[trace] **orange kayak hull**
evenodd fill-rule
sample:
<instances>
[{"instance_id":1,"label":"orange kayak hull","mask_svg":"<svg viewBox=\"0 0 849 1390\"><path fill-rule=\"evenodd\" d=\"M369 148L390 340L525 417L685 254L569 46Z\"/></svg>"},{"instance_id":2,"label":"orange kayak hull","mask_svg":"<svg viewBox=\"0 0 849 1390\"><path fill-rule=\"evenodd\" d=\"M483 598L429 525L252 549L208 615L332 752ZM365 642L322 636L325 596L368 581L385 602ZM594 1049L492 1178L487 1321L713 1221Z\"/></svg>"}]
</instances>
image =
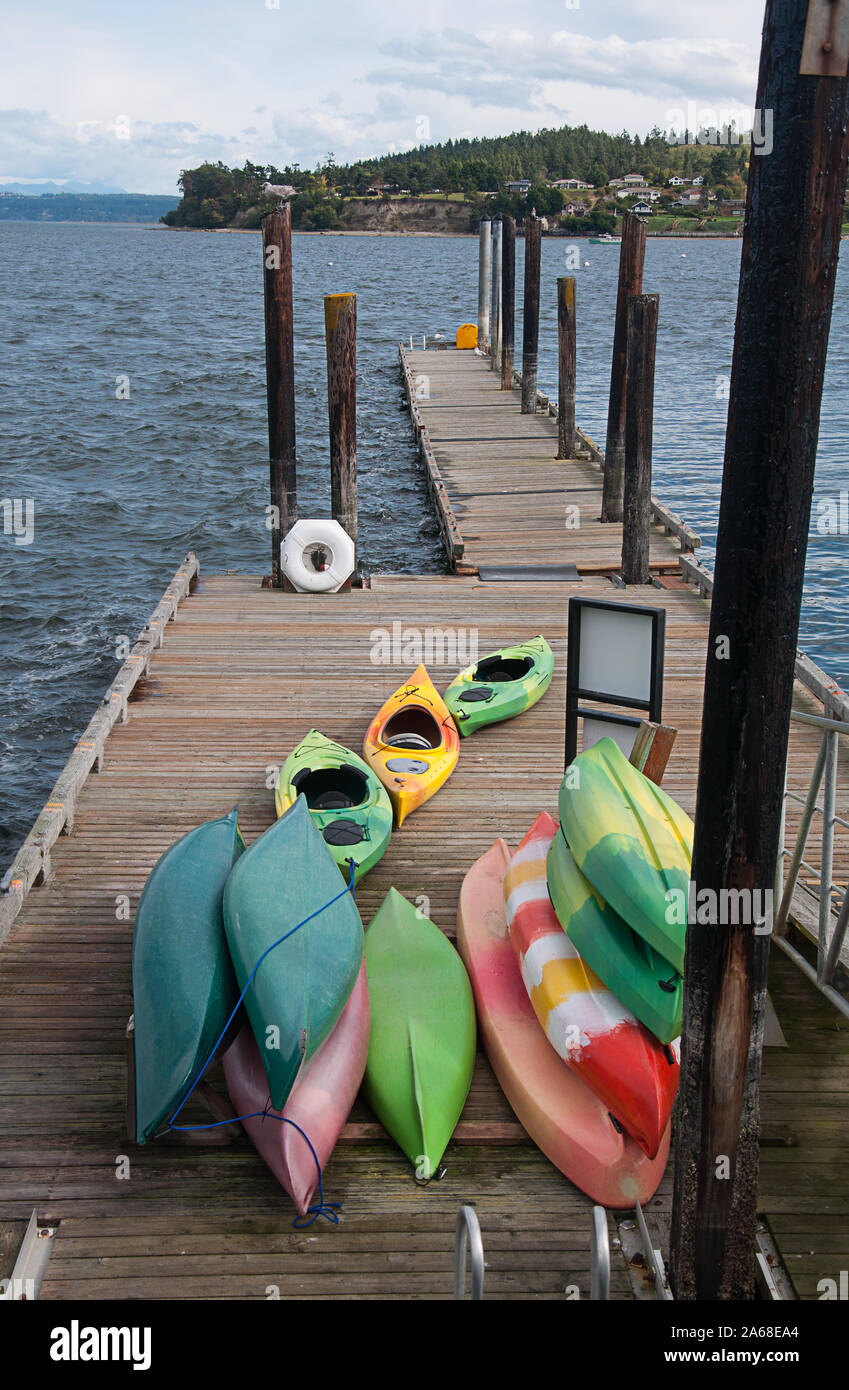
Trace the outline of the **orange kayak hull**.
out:
<instances>
[{"instance_id":1,"label":"orange kayak hull","mask_svg":"<svg viewBox=\"0 0 849 1390\"><path fill-rule=\"evenodd\" d=\"M559 1057L543 1033L529 999L509 936L504 907L504 878L512 856L501 838L468 872L462 886L458 910L457 943L472 982L483 1044L496 1076L517 1117L542 1152L571 1181L596 1202L613 1209L627 1209L651 1199L664 1174L669 1154L670 1130L667 1125L655 1158L651 1158L612 1120L603 1101Z\"/></svg>"},{"instance_id":2,"label":"orange kayak hull","mask_svg":"<svg viewBox=\"0 0 849 1390\"><path fill-rule=\"evenodd\" d=\"M409 680L389 697L373 720L364 739L363 756L388 791L394 810L396 825L400 827L406 817L421 806L442 786L453 771L459 756L460 737L450 712L432 682L424 666L420 666Z\"/></svg>"}]
</instances>

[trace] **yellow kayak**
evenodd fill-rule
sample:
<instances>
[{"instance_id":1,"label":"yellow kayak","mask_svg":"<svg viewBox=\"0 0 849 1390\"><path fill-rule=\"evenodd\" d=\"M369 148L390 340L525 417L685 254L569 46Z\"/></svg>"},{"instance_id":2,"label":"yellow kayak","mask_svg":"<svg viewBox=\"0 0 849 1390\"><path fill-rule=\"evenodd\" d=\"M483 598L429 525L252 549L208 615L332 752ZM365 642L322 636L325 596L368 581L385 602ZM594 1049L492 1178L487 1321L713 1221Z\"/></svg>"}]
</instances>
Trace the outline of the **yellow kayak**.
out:
<instances>
[{"instance_id":1,"label":"yellow kayak","mask_svg":"<svg viewBox=\"0 0 849 1390\"><path fill-rule=\"evenodd\" d=\"M441 787L456 766L459 752L459 733L447 707L430 679L425 667L421 664L409 680L386 701L370 725L363 744L364 757L388 791L395 812L396 824L400 827L408 814L419 807Z\"/></svg>"}]
</instances>

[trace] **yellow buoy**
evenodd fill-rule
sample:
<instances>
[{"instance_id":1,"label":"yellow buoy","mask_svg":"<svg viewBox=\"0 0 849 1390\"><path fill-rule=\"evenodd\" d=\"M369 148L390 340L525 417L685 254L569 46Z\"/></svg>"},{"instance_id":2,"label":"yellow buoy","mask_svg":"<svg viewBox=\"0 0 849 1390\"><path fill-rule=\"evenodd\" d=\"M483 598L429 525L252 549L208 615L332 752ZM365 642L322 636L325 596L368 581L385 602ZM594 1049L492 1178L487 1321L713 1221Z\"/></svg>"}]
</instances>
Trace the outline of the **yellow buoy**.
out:
<instances>
[{"instance_id":1,"label":"yellow buoy","mask_svg":"<svg viewBox=\"0 0 849 1390\"><path fill-rule=\"evenodd\" d=\"M460 326L457 331L456 338L456 348L459 350L477 349L478 341L478 332L477 325L472 323L467 323Z\"/></svg>"}]
</instances>

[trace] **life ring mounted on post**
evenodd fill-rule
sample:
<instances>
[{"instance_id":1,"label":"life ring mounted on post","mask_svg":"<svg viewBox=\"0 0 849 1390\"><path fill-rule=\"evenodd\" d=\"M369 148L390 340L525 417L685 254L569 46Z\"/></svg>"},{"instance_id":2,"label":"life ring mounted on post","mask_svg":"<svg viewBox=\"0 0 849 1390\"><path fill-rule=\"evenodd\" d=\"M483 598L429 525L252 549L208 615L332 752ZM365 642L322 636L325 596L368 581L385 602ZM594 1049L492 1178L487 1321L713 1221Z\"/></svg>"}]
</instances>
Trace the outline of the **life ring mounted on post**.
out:
<instances>
[{"instance_id":1,"label":"life ring mounted on post","mask_svg":"<svg viewBox=\"0 0 849 1390\"><path fill-rule=\"evenodd\" d=\"M354 571L356 558L354 543L339 522L329 519L304 519L297 522L280 544L280 570L298 592L337 592Z\"/></svg>"}]
</instances>

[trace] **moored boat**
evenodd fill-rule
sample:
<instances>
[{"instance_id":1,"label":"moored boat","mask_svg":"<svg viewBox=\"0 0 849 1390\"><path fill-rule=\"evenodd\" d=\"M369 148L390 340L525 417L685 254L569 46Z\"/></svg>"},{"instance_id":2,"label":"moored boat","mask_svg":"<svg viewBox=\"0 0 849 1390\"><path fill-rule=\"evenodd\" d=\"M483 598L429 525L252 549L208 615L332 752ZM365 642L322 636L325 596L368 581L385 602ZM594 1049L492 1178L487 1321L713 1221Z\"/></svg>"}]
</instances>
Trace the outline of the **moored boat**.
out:
<instances>
[{"instance_id":1,"label":"moored boat","mask_svg":"<svg viewBox=\"0 0 849 1390\"><path fill-rule=\"evenodd\" d=\"M694 826L684 811L658 786L629 763L613 739L605 737L575 758L561 784L559 802L561 828L580 871L602 898L654 951L668 960L676 972L683 971L686 922Z\"/></svg>"},{"instance_id":2,"label":"moored boat","mask_svg":"<svg viewBox=\"0 0 849 1390\"><path fill-rule=\"evenodd\" d=\"M473 1072L476 1046L475 1010L470 984L462 960L443 933L392 887L365 933L365 956L371 1006L371 1034L362 1093L383 1125L415 1166L419 1178L427 1180L435 1174L464 1106Z\"/></svg>"},{"instance_id":3,"label":"moored boat","mask_svg":"<svg viewBox=\"0 0 849 1390\"><path fill-rule=\"evenodd\" d=\"M431 797L445 782L456 766L459 750L459 733L445 704L423 665L418 667L411 678L388 698L370 725L364 741L364 757L388 791L399 828L407 816Z\"/></svg>"},{"instance_id":4,"label":"moored boat","mask_svg":"<svg viewBox=\"0 0 849 1390\"><path fill-rule=\"evenodd\" d=\"M554 666L553 654L545 638L539 635L523 643L501 649L459 673L445 691L444 699L461 735L466 736L487 725L510 719L525 712L540 700L550 685Z\"/></svg>"},{"instance_id":5,"label":"moored boat","mask_svg":"<svg viewBox=\"0 0 849 1390\"><path fill-rule=\"evenodd\" d=\"M170 847L153 868L142 893L135 919L132 966L134 1023L136 1140L142 1145L170 1118L190 1083L212 1059L212 1053L240 996L226 943L221 902L229 873L244 849L236 807L228 815L195 828Z\"/></svg>"},{"instance_id":6,"label":"moored boat","mask_svg":"<svg viewBox=\"0 0 849 1390\"><path fill-rule=\"evenodd\" d=\"M666 1167L669 1148L669 1126L663 1135L657 1155L651 1160L610 1115L604 1103L557 1055L542 1031L527 994L509 937L503 898L504 878L510 862L510 850L501 839L471 867L463 882L458 909L457 940L473 986L482 1040L496 1077L522 1125L550 1161L593 1200L611 1208L627 1208L649 1199L655 1192Z\"/></svg>"},{"instance_id":7,"label":"moored boat","mask_svg":"<svg viewBox=\"0 0 849 1390\"><path fill-rule=\"evenodd\" d=\"M310 1059L330 1032L352 990L362 960L363 944L362 924L351 894L341 882L336 862L314 824L305 799L301 797L243 855L228 879L224 895L224 922L239 987L246 990L245 1004L264 1065L272 1106L283 1109L302 1062Z\"/></svg>"},{"instance_id":8,"label":"moored boat","mask_svg":"<svg viewBox=\"0 0 849 1390\"><path fill-rule=\"evenodd\" d=\"M323 1172L357 1095L365 1067L369 1037L369 997L364 961L350 996L331 1032L298 1074L282 1112L269 1106L267 1079L257 1044L249 1024L244 1026L222 1059L228 1092L232 1104L254 1146L289 1195L301 1215L306 1215L318 1187L319 1169Z\"/></svg>"},{"instance_id":9,"label":"moored boat","mask_svg":"<svg viewBox=\"0 0 849 1390\"><path fill-rule=\"evenodd\" d=\"M679 1062L673 1047L665 1046L628 1010L583 960L556 917L546 882L546 854L559 827L550 815L541 812L513 855L504 879L504 898L511 942L519 960L523 981L541 1027L556 1052L605 1103L609 1111L650 1157L655 1157L667 1126L678 1086Z\"/></svg>"},{"instance_id":10,"label":"moored boat","mask_svg":"<svg viewBox=\"0 0 849 1390\"><path fill-rule=\"evenodd\" d=\"M305 797L313 820L347 881L353 861L356 882L381 858L389 843L393 821L393 810L387 791L373 771L357 754L312 729L288 757L280 772L275 789L275 804L278 817L288 810L299 794Z\"/></svg>"}]
</instances>

